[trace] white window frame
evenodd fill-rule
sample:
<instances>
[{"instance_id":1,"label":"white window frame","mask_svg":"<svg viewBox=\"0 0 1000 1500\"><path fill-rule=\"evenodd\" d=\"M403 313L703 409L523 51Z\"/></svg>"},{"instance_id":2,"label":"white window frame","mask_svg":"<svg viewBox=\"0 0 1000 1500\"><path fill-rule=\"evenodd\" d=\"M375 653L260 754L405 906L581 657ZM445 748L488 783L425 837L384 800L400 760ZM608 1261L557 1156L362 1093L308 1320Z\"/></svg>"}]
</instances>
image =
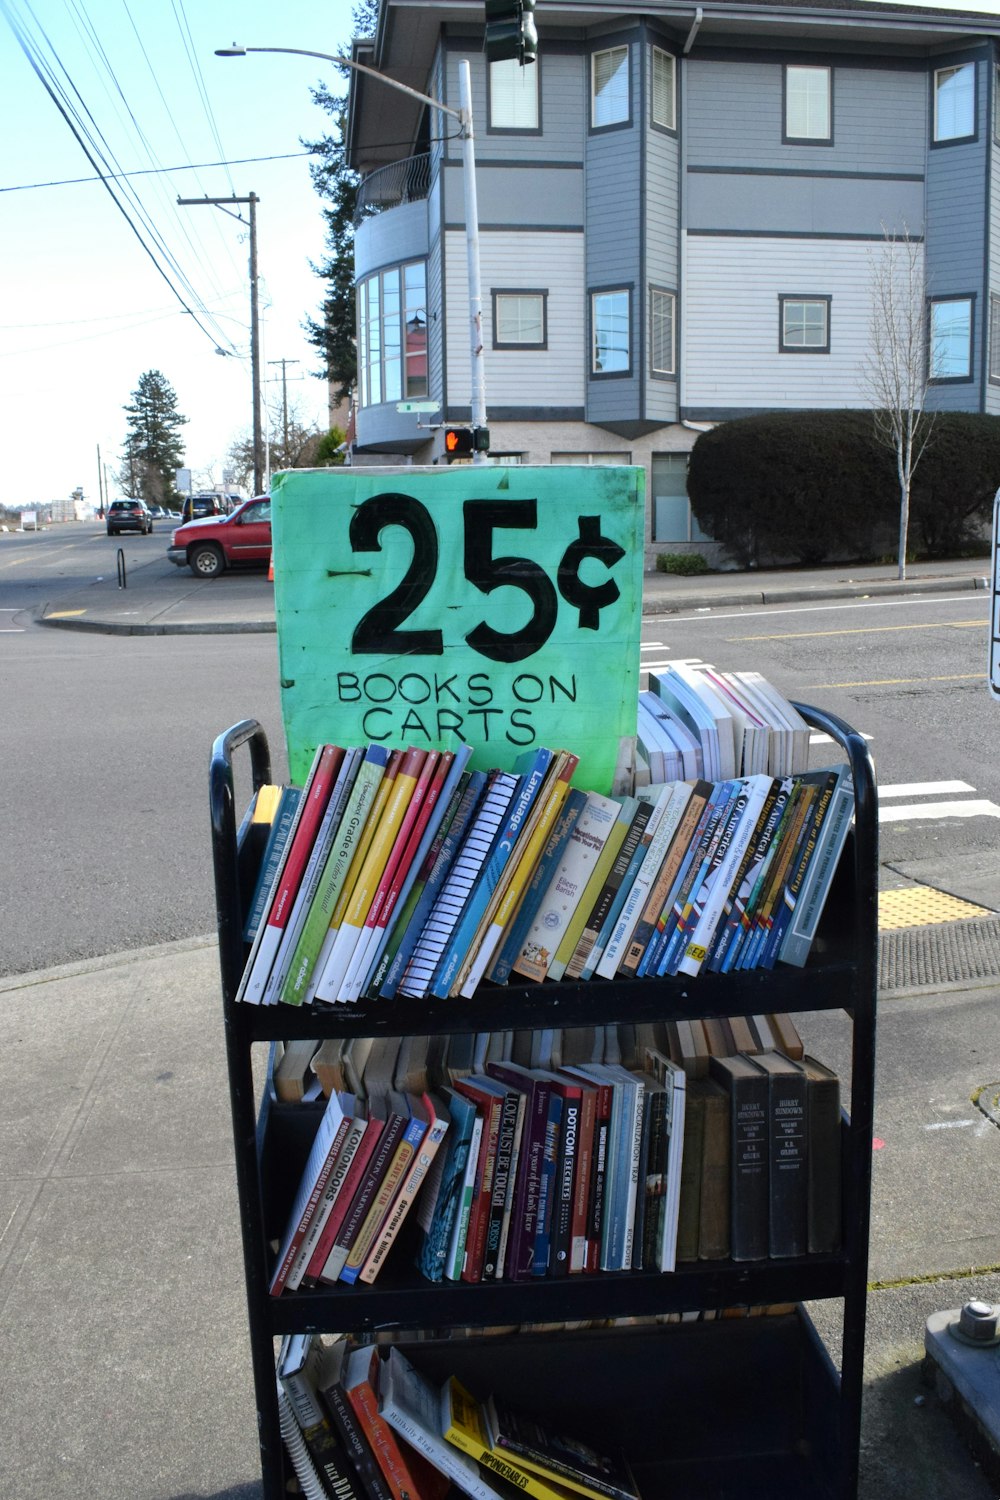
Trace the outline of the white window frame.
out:
<instances>
[{"instance_id":1,"label":"white window frame","mask_svg":"<svg viewBox=\"0 0 1000 1500\"><path fill-rule=\"evenodd\" d=\"M676 130L676 59L674 55L654 45L651 49L651 71L650 84L651 118L654 125L670 130ZM658 68L664 71L665 75L658 81Z\"/></svg>"},{"instance_id":2,"label":"white window frame","mask_svg":"<svg viewBox=\"0 0 1000 1500\"><path fill-rule=\"evenodd\" d=\"M973 335L974 323L974 298L968 294L931 299L929 309L929 379L934 382L951 381L966 381L972 378ZM951 309L951 317L955 317L956 310L963 307L967 309L967 327L964 341L965 345L964 358L960 369L951 367L951 355L945 356L942 347L946 336L949 344L955 343L956 334L940 330L939 324ZM945 358L949 361L946 367Z\"/></svg>"},{"instance_id":3,"label":"white window frame","mask_svg":"<svg viewBox=\"0 0 1000 1500\"><path fill-rule=\"evenodd\" d=\"M831 67L820 65L786 64L784 78L784 141L828 144L832 142L833 118L833 75ZM793 120L793 110L801 112L801 117ZM821 82L825 85L821 91L814 87Z\"/></svg>"},{"instance_id":4,"label":"white window frame","mask_svg":"<svg viewBox=\"0 0 1000 1500\"><path fill-rule=\"evenodd\" d=\"M631 109L630 88L630 52L628 44L594 52L591 56L590 88L591 98L591 110L590 121L592 129L601 129L628 123ZM617 58L619 60L612 66L599 92L598 87L598 73L601 60Z\"/></svg>"},{"instance_id":5,"label":"white window frame","mask_svg":"<svg viewBox=\"0 0 1000 1500\"><path fill-rule=\"evenodd\" d=\"M522 67L517 58L490 62L488 90L489 108L488 130L492 132L537 133L540 128L539 82L540 64Z\"/></svg>"},{"instance_id":6,"label":"white window frame","mask_svg":"<svg viewBox=\"0 0 1000 1500\"><path fill-rule=\"evenodd\" d=\"M829 295L779 294L779 349L780 353L828 354L830 350L831 299ZM804 310L815 307L822 308L822 339L809 335L816 324ZM790 311L793 317L791 324L789 318ZM802 309L802 313L796 313L795 309Z\"/></svg>"},{"instance_id":7,"label":"white window frame","mask_svg":"<svg viewBox=\"0 0 1000 1500\"><path fill-rule=\"evenodd\" d=\"M650 371L653 376L672 376L676 374L676 294L652 285L649 289L649 316L650 322L649 337ZM662 318L669 315L668 351L665 363L657 361L663 341L663 335L657 332L657 318Z\"/></svg>"},{"instance_id":8,"label":"white window frame","mask_svg":"<svg viewBox=\"0 0 1000 1500\"><path fill-rule=\"evenodd\" d=\"M976 134L976 71L973 61L934 69L933 138L934 143L970 139ZM959 118L959 113L968 112L968 118ZM947 110L941 109L943 95ZM948 87L954 83L954 90Z\"/></svg>"},{"instance_id":9,"label":"white window frame","mask_svg":"<svg viewBox=\"0 0 1000 1500\"><path fill-rule=\"evenodd\" d=\"M498 349L544 350L547 346L547 294L546 290L502 288L492 290L493 322L493 348ZM509 327L502 327L501 303L532 301L538 304L538 324L540 335L537 339L513 336Z\"/></svg>"},{"instance_id":10,"label":"white window frame","mask_svg":"<svg viewBox=\"0 0 1000 1500\"><path fill-rule=\"evenodd\" d=\"M361 280L356 287L358 363L358 398L361 407L427 395L427 353L426 262L421 259L386 267ZM422 325L424 340L422 345L407 349L407 326L418 319ZM386 298L386 286L395 279L398 298ZM419 286L412 286L414 278L406 276L416 268L422 272ZM415 373L415 367L422 362L423 374Z\"/></svg>"},{"instance_id":11,"label":"white window frame","mask_svg":"<svg viewBox=\"0 0 1000 1500\"><path fill-rule=\"evenodd\" d=\"M994 293L990 297L990 333L989 366L988 377L991 383L1000 383L1000 296Z\"/></svg>"},{"instance_id":12,"label":"white window frame","mask_svg":"<svg viewBox=\"0 0 1000 1500\"><path fill-rule=\"evenodd\" d=\"M631 289L627 287L613 287L590 292L591 345L590 372L592 377L625 376L631 374ZM611 310L611 299L624 299L625 319L624 363L617 363L609 368L602 368L599 364L599 353L602 348L614 353L619 352L618 344L607 342L602 345L598 343L598 306L602 303L609 303L608 309L602 311L605 317L621 318L621 309Z\"/></svg>"}]
</instances>

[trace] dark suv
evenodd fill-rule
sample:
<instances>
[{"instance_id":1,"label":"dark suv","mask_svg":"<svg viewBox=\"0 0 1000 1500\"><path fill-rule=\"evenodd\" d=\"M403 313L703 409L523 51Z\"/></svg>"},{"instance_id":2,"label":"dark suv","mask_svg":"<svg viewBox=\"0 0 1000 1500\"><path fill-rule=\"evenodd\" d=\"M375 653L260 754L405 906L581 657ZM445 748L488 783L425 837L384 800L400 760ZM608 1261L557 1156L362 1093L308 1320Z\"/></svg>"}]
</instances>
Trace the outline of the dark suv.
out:
<instances>
[{"instance_id":1,"label":"dark suv","mask_svg":"<svg viewBox=\"0 0 1000 1500\"><path fill-rule=\"evenodd\" d=\"M183 499L181 516L182 524L195 520L200 520L215 516L230 515L234 508L233 498L229 495L217 492L197 492Z\"/></svg>"},{"instance_id":2,"label":"dark suv","mask_svg":"<svg viewBox=\"0 0 1000 1500\"><path fill-rule=\"evenodd\" d=\"M154 527L154 520L144 501L140 499L124 499L111 502L107 511L107 532L109 536L116 535L125 530L133 530L145 534L152 534Z\"/></svg>"}]
</instances>

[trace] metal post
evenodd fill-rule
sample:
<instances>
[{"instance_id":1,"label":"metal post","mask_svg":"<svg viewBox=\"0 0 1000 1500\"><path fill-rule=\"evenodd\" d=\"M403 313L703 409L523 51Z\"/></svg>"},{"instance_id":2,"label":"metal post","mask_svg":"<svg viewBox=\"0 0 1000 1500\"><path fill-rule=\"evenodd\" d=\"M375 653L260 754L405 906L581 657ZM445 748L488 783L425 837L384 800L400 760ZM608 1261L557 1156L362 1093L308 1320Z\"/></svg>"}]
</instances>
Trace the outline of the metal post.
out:
<instances>
[{"instance_id":1,"label":"metal post","mask_svg":"<svg viewBox=\"0 0 1000 1500\"><path fill-rule=\"evenodd\" d=\"M254 495L263 494L263 476L260 367L258 316L258 280L256 218L257 196L251 192L248 199L249 206L251 313L251 376L253 392L253 444L254 466Z\"/></svg>"},{"instance_id":2,"label":"metal post","mask_svg":"<svg viewBox=\"0 0 1000 1500\"><path fill-rule=\"evenodd\" d=\"M470 64L466 58L459 61L460 105L462 132L462 148L469 296L471 371L471 416L474 429L485 428L487 424L482 326L482 300L480 268L477 189L476 185ZM473 454L473 465L486 463L486 455L478 450Z\"/></svg>"}]
</instances>

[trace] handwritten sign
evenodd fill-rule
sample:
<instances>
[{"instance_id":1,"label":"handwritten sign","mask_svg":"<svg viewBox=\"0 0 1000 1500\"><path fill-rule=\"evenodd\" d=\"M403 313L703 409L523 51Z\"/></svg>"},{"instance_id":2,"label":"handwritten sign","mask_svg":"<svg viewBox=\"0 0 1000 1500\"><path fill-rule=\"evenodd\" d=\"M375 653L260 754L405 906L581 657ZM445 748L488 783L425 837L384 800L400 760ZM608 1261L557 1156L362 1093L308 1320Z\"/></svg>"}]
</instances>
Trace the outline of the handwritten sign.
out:
<instances>
[{"instance_id":1,"label":"handwritten sign","mask_svg":"<svg viewBox=\"0 0 1000 1500\"><path fill-rule=\"evenodd\" d=\"M282 707L292 779L302 782L318 743L414 745L429 749L471 743L474 767L508 769L527 747L567 748L580 756L577 785L604 792L611 788L621 737L635 735L642 595L644 471L637 468L464 466L444 469L407 467L293 471L277 475L272 485L272 519Z\"/></svg>"}]
</instances>

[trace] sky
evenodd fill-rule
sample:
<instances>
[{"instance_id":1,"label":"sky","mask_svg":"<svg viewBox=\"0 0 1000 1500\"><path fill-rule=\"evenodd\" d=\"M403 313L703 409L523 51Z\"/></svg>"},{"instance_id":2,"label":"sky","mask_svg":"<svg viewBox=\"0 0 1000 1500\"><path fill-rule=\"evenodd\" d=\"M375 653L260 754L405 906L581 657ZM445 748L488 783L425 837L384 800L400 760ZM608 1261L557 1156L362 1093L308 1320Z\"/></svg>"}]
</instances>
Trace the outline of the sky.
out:
<instances>
[{"instance_id":1,"label":"sky","mask_svg":"<svg viewBox=\"0 0 1000 1500\"><path fill-rule=\"evenodd\" d=\"M227 60L213 55L220 45L282 46L336 54L350 45L352 0L284 0L282 6L247 0L0 0L0 140L0 429L4 436L0 504L16 508L66 498L79 486L95 504L105 475L109 499L122 491L115 481L128 424L124 409L145 371L159 370L176 393L187 463L196 489L223 483L230 444L249 435L252 421L249 255L246 205L178 207L176 199L256 195L261 358L264 404L279 418L283 394L303 425L327 426L326 385L316 377L319 358L301 330L304 318L319 315L323 285L309 267L324 256L324 222L300 141L327 133L331 118L312 102L310 88L323 80L339 93L343 78L333 65L313 58L259 55ZM116 193L129 212L123 215L23 48L19 35L68 114L104 154L103 171L133 173ZM1000 13L1000 0L973 8ZM537 17L544 46L544 2Z\"/></svg>"},{"instance_id":2,"label":"sky","mask_svg":"<svg viewBox=\"0 0 1000 1500\"><path fill-rule=\"evenodd\" d=\"M309 267L324 257L322 202L312 186L301 141L328 133L332 119L312 101L310 89L322 80L339 93L342 76L334 65L310 58L267 55L219 59L213 49L234 43L339 53L352 38L351 0L284 0L281 7L248 0L0 0L0 140L0 429L4 434L0 504L17 508L68 497L79 485L95 504L104 469L110 498L122 492L115 481L128 424L124 410L145 371L158 369L172 387L187 424L180 430L195 488L223 483L228 448L252 429L248 207L177 206L176 199L256 195L261 368L265 405L281 415L283 370L289 410L307 425L327 426L327 388L301 323L321 308L322 284ZM129 178L126 220L18 41L19 33L70 117L78 117L105 154L104 170L146 174Z\"/></svg>"}]
</instances>

